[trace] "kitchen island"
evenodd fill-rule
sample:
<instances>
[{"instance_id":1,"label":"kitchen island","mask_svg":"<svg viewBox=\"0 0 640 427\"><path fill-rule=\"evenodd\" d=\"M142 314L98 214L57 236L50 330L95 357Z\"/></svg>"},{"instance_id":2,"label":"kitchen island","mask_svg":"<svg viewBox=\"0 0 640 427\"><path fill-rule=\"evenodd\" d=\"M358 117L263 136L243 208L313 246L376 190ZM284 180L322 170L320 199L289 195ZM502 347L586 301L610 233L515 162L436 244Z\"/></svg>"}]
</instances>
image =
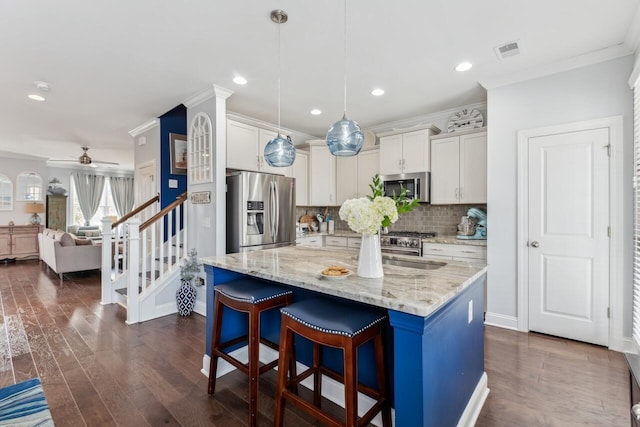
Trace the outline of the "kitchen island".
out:
<instances>
[{"instance_id":1,"label":"kitchen island","mask_svg":"<svg viewBox=\"0 0 640 427\"><path fill-rule=\"evenodd\" d=\"M207 275L207 327L206 354L210 352L214 286L244 277L252 277L279 283L294 288L294 299L311 298L320 294L386 310L389 317L388 345L386 349L390 363L389 381L392 386L392 405L395 410L395 426L438 426L473 425L488 393L486 374L484 370L483 320L485 265L455 262L439 263L422 258L397 255L389 256L390 262L405 260L418 269L389 264L384 266L385 277L380 279L365 279L357 276L357 251L327 248L286 247L275 249L240 253L202 259ZM262 322L262 333L277 342L279 327L279 313L267 313ZM343 265L354 273L340 281L322 277L321 272L327 265ZM243 330L242 316L224 324L224 332L231 336ZM367 382L367 367L364 363L366 357L361 354L361 381ZM306 364L309 353L301 349L298 360Z\"/></svg>"}]
</instances>

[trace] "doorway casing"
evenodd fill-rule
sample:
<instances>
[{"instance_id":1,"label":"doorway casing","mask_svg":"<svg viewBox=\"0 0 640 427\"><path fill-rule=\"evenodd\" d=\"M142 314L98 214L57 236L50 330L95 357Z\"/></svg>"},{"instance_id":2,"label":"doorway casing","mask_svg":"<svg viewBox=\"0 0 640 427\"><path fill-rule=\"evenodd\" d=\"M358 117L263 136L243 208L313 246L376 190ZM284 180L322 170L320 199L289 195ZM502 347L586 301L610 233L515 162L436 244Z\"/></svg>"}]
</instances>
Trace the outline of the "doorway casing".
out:
<instances>
[{"instance_id":1,"label":"doorway casing","mask_svg":"<svg viewBox=\"0 0 640 427\"><path fill-rule=\"evenodd\" d=\"M528 244L529 230L528 153L528 142L530 138L586 130L608 128L610 148L609 167L609 210L611 234L610 239L609 292L610 314L608 347L613 350L628 351L632 349L632 341L623 336L624 325L623 274L623 214L622 210L624 182L623 171L623 120L622 115L604 118L518 131L517 147L518 159L517 186L518 186L517 214L517 322L519 331L528 332L529 328Z\"/></svg>"}]
</instances>

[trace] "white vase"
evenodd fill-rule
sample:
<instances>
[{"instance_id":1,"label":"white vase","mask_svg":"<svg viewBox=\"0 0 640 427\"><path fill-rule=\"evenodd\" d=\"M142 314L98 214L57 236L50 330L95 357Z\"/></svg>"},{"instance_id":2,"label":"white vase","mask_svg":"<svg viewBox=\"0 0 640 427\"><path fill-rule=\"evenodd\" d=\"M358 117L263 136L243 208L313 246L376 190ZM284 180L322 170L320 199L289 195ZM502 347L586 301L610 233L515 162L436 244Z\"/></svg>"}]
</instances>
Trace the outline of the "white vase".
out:
<instances>
[{"instance_id":1,"label":"white vase","mask_svg":"<svg viewBox=\"0 0 640 427\"><path fill-rule=\"evenodd\" d=\"M364 235L363 233L361 240L360 252L358 262L358 276L365 278L379 278L383 277L382 259L380 242L380 238L379 234L371 235Z\"/></svg>"}]
</instances>

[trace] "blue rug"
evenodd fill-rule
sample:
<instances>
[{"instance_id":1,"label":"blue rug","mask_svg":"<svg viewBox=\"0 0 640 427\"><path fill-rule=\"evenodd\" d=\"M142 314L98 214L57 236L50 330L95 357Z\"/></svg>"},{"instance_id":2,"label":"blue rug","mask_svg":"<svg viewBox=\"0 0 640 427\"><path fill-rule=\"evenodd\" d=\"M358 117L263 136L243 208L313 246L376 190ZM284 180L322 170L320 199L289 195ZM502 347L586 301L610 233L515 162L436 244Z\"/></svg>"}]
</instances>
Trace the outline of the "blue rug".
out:
<instances>
[{"instance_id":1,"label":"blue rug","mask_svg":"<svg viewBox=\"0 0 640 427\"><path fill-rule=\"evenodd\" d=\"M0 389L0 426L12 426L31 427L54 426L46 399L39 379L32 379L24 382L20 383Z\"/></svg>"}]
</instances>

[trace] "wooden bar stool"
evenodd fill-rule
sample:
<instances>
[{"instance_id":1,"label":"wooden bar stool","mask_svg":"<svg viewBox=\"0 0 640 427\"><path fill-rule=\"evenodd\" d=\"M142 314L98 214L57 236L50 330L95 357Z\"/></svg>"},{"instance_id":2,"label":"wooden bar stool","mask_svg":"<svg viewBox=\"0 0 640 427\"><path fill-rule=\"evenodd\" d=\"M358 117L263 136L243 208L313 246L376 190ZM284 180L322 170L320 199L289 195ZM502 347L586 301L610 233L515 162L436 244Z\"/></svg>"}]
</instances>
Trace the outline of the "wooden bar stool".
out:
<instances>
[{"instance_id":1,"label":"wooden bar stool","mask_svg":"<svg viewBox=\"0 0 640 427\"><path fill-rule=\"evenodd\" d=\"M255 426L257 421L258 376L272 369L278 364L278 359L260 367L259 356L259 344L262 343L278 351L278 345L260 337L260 315L263 311L288 305L292 300L292 290L254 279L242 279L215 286L214 313L208 388L208 394L215 394L216 376L218 358L222 358L249 376L249 426ZM221 343L221 336L224 306L240 312L248 313L248 334ZM242 342L248 341L249 356L246 364L224 352L225 348ZM291 376L295 377L295 359L289 366Z\"/></svg>"},{"instance_id":2,"label":"wooden bar stool","mask_svg":"<svg viewBox=\"0 0 640 427\"><path fill-rule=\"evenodd\" d=\"M278 381L276 392L276 412L273 424L277 427L283 426L285 399L329 426L358 426L367 425L378 412L382 411L383 426L391 427L391 411L387 396L382 332L386 315L364 308L343 304L325 299L311 299L291 304L282 308ZM321 410L321 378L322 374L344 383L345 391L345 421L343 422ZM358 347L370 340L374 341L378 390L358 383L358 374L357 353ZM291 379L287 380L286 371L293 357L294 333L313 342L313 366L297 376L292 375ZM344 376L322 366L321 345L343 349L344 358ZM313 403L303 399L295 393L297 384L312 374L314 375L314 392ZM362 418L358 420L357 398L359 390L377 401Z\"/></svg>"}]
</instances>

